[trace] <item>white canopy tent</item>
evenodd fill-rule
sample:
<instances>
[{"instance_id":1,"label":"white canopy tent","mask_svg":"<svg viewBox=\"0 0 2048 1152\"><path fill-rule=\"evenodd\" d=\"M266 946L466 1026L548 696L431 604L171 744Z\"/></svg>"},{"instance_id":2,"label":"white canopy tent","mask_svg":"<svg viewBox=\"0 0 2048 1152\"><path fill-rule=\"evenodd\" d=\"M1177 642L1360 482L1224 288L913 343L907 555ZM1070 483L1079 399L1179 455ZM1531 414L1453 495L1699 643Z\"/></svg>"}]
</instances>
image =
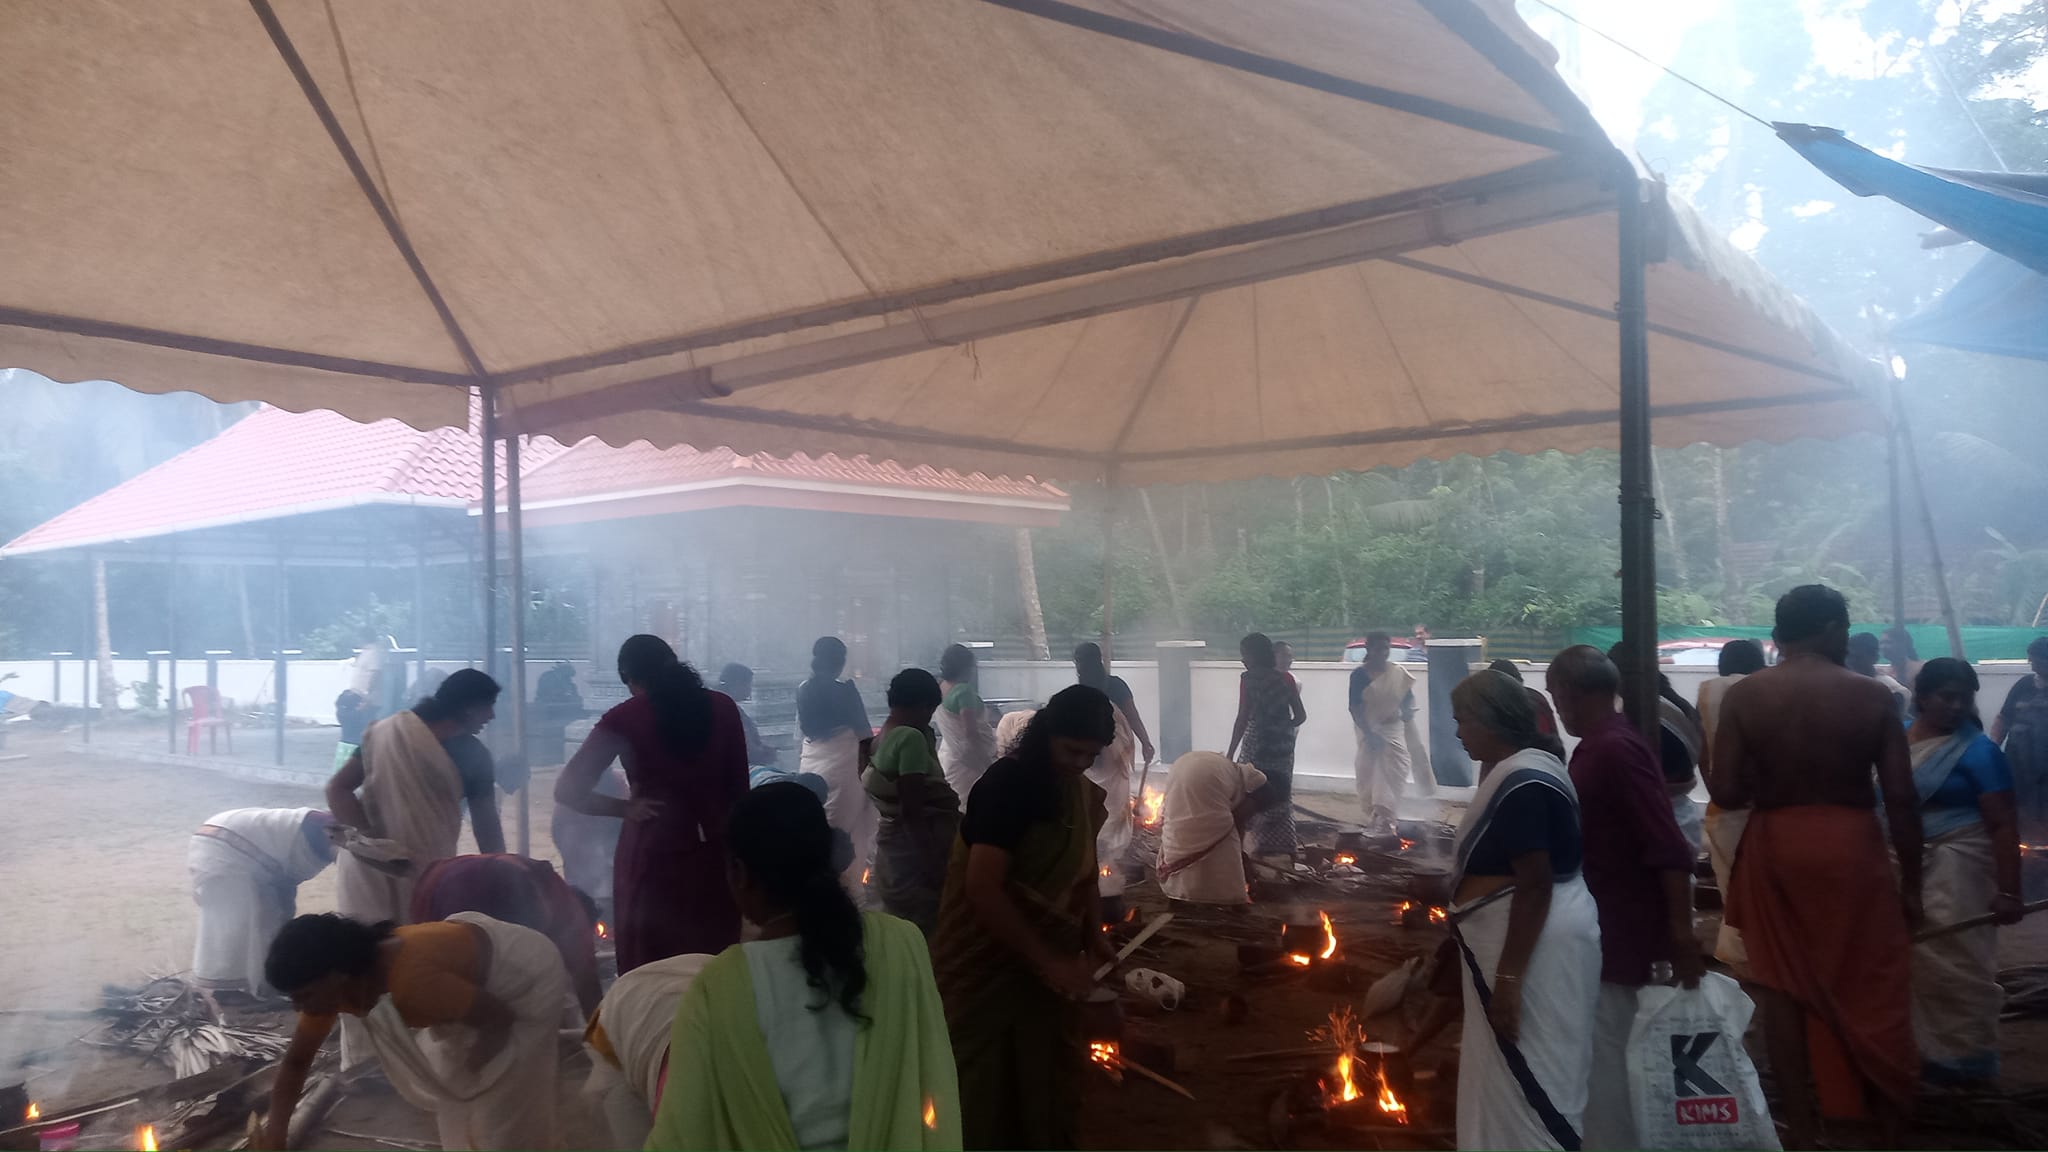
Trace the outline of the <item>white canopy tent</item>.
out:
<instances>
[{"instance_id":1,"label":"white canopy tent","mask_svg":"<svg viewBox=\"0 0 2048 1152\"><path fill-rule=\"evenodd\" d=\"M915 463L1130 484L1370 467L1467 452L1621 447L1625 619L1645 654L1655 638L1648 437L1670 444L1836 434L1872 420L1857 391L1861 365L1800 305L1641 179L1592 122L1506 0L447 0L191 0L143 7L110 0L14 0L0 14L0 365L429 426L463 423L468 389L512 432L754 450L862 452ZM518 567L516 466L508 462L513 567Z\"/></svg>"}]
</instances>

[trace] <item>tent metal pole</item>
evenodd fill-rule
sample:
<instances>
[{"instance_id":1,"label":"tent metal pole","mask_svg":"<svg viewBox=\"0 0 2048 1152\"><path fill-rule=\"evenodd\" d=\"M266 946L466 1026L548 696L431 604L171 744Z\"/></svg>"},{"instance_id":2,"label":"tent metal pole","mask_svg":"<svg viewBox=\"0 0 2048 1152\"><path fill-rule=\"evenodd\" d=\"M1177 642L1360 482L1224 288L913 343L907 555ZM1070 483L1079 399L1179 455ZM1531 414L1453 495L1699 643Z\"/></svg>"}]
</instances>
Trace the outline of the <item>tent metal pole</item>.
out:
<instances>
[{"instance_id":1,"label":"tent metal pole","mask_svg":"<svg viewBox=\"0 0 2048 1152\"><path fill-rule=\"evenodd\" d=\"M1889 378L1890 402L1886 456L1889 505L1893 624L1902 631L1906 624L1905 570L1903 544L1903 503L1900 480L1902 463L1900 458L1901 416L1897 381Z\"/></svg>"},{"instance_id":2,"label":"tent metal pole","mask_svg":"<svg viewBox=\"0 0 2048 1152\"><path fill-rule=\"evenodd\" d=\"M178 616L177 583L178 567L175 538L167 558L166 599L166 627L167 671L164 694L167 731L167 750L174 755L178 750L179 687L178 678Z\"/></svg>"},{"instance_id":3,"label":"tent metal pole","mask_svg":"<svg viewBox=\"0 0 2048 1152\"><path fill-rule=\"evenodd\" d=\"M273 690L275 717L274 734L274 763L281 767L285 764L286 744L286 707L288 664L286 649L289 611L287 569L283 545L280 540L276 559L274 604L275 620L273 676Z\"/></svg>"},{"instance_id":4,"label":"tent metal pole","mask_svg":"<svg viewBox=\"0 0 2048 1152\"><path fill-rule=\"evenodd\" d=\"M1916 449L1909 426L1904 419L1902 400L1897 402L1894 424L1904 463L1911 481L1926 541L1940 609L1949 641L1950 655L1959 660L1967 660L1958 617L1949 590L1934 517L1918 462ZM1896 379L1893 385L1895 398L1898 393Z\"/></svg>"},{"instance_id":5,"label":"tent metal pole","mask_svg":"<svg viewBox=\"0 0 2048 1152\"><path fill-rule=\"evenodd\" d=\"M479 386L481 457L481 549L484 565L482 627L483 650L481 667L488 674L494 674L496 666L496 625L499 594L497 572L497 519L496 508L497 482L495 386L486 382Z\"/></svg>"},{"instance_id":6,"label":"tent metal pole","mask_svg":"<svg viewBox=\"0 0 2048 1152\"><path fill-rule=\"evenodd\" d=\"M415 648L415 682L424 684L427 668L426 618L427 610L425 593L427 550L429 536L424 509L415 509L415 559L413 589L413 640Z\"/></svg>"},{"instance_id":7,"label":"tent metal pole","mask_svg":"<svg viewBox=\"0 0 2048 1152\"><path fill-rule=\"evenodd\" d=\"M519 855L526 856L530 851L530 803L532 766L527 760L525 617L528 605L524 568L521 498L520 437L515 434L505 438L506 503L510 593L509 612L510 666L510 723L513 730L513 754L524 778L518 792L516 847Z\"/></svg>"},{"instance_id":8,"label":"tent metal pole","mask_svg":"<svg viewBox=\"0 0 2048 1152\"><path fill-rule=\"evenodd\" d=\"M1109 667L1113 661L1114 603L1113 536L1115 502L1117 490L1113 476L1105 478L1104 504L1101 525L1102 547L1101 573L1103 606L1100 642L1105 668Z\"/></svg>"},{"instance_id":9,"label":"tent metal pole","mask_svg":"<svg viewBox=\"0 0 2048 1152\"><path fill-rule=\"evenodd\" d=\"M1625 701L1654 748L1657 734L1658 665L1656 655L1657 621L1654 522L1656 515L1652 475L1651 418L1647 339L1646 270L1647 251L1645 189L1626 159L1618 159L1624 171L1618 195L1619 298L1617 305L1619 352L1621 604L1624 649L1635 672L1622 685Z\"/></svg>"},{"instance_id":10,"label":"tent metal pole","mask_svg":"<svg viewBox=\"0 0 2048 1152\"><path fill-rule=\"evenodd\" d=\"M79 651L81 667L81 708L82 742L89 745L92 740L93 696L94 683L93 666L97 650L96 619L96 584L92 558L89 552L85 554L85 571L81 586L85 591L83 644Z\"/></svg>"}]
</instances>

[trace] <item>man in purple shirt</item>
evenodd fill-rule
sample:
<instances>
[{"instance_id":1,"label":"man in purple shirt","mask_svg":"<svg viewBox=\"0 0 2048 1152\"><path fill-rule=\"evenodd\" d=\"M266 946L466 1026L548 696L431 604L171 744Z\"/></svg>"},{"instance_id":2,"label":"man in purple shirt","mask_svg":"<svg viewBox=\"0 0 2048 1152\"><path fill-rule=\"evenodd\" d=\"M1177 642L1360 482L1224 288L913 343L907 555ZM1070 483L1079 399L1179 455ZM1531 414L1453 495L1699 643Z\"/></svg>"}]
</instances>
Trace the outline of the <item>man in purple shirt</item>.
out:
<instances>
[{"instance_id":1,"label":"man in purple shirt","mask_svg":"<svg viewBox=\"0 0 2048 1152\"><path fill-rule=\"evenodd\" d=\"M1580 741L1571 758L1570 773L1578 793L1583 831L1583 875L1597 905L1602 939L1601 989L1595 1019L1593 1067L1584 1121L1584 1149L1640 1148L1629 1094L1626 1049L1640 988L1652 982L1656 965L1667 962L1676 978L1693 988L1704 974L1704 961L1692 925L1691 890L1695 854L1677 826L1657 753L1618 709L1619 672L1612 660L1595 648L1580 645L1561 652L1548 667L1547 686L1563 726Z\"/></svg>"}]
</instances>

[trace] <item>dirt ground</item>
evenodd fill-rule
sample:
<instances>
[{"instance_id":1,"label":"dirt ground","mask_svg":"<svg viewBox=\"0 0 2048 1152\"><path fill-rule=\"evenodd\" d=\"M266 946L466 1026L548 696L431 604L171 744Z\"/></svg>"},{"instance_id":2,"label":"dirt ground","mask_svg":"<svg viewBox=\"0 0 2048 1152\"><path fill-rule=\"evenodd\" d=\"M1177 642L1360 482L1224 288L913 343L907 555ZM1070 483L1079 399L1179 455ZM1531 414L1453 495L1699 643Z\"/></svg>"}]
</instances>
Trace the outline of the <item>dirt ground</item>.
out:
<instances>
[{"instance_id":1,"label":"dirt ground","mask_svg":"<svg viewBox=\"0 0 2048 1152\"><path fill-rule=\"evenodd\" d=\"M188 833L208 815L230 807L318 805L312 788L247 782L207 771L67 753L63 735L30 733L14 736L0 770L9 803L0 808L0 924L0 1086L27 1079L30 1096L59 1103L90 1100L169 1079L167 1070L129 1054L85 1047L94 1022L61 1013L96 1007L103 984L129 986L189 967L195 919L184 858ZM1176 1012L1147 1014L1132 1005L1123 1026L1127 1051L1190 1091L1193 1102L1132 1073L1116 1084L1106 1073L1087 1076L1082 1126L1084 1145L1097 1148L1448 1147L1456 1050L1447 1038L1412 1059L1420 1078L1404 1093L1413 1110L1406 1130L1377 1126L1371 1110L1354 1105L1344 1112L1366 1122L1332 1129L1307 1121L1276 1131L1274 1102L1287 1089L1330 1078L1332 1061L1309 1036L1336 1008L1359 1003L1370 980L1435 943L1434 931L1396 925L1397 887L1384 884L1349 895L1321 888L1234 912L1181 913L1132 963L1163 971L1187 983L1189 1000ZM1267 938L1286 921L1313 921L1318 910L1331 914L1344 964L1308 973L1282 968L1242 972L1237 943ZM432 1142L428 1119L388 1093L348 1098L329 1121L331 1129L388 1139ZM2048 1088L2048 1021L2022 1020L2005 1027L2005 1089L2015 1092ZM585 1068L580 1055L565 1062L563 1085L573 1146L602 1147L601 1131L577 1102ZM2048 915L2003 933L2002 954L2007 965L2048 961ZM552 855L547 832L552 776L541 774L530 818L535 855ZM1999 1146L1992 1140L1952 1127L1915 1131L1913 1145L1929 1147ZM1134 886L1130 930L1167 906L1154 886ZM332 908L331 873L301 889L302 911ZM1341 818L1345 804L1339 797L1303 799ZM368 1147L363 1139L328 1135L320 1147ZM513 804L503 803L508 834L514 825ZM1241 1014L1226 998L1242 997Z\"/></svg>"}]
</instances>

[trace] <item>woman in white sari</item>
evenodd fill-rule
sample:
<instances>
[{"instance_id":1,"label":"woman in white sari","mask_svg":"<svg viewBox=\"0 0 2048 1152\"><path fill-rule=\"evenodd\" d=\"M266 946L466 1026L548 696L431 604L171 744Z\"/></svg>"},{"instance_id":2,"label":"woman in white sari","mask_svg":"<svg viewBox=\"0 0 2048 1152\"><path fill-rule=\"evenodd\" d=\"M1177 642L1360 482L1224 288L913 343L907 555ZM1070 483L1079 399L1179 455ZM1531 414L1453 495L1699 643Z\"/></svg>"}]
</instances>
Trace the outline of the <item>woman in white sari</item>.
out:
<instances>
[{"instance_id":1,"label":"woman in white sari","mask_svg":"<svg viewBox=\"0 0 2048 1152\"><path fill-rule=\"evenodd\" d=\"M604 1115L616 1148L640 1148L648 1137L666 1079L672 1028L680 1003L697 976L714 957L702 954L684 954L642 965L621 976L607 992L584 1032L592 1071L583 1090Z\"/></svg>"},{"instance_id":2,"label":"woman in white sari","mask_svg":"<svg viewBox=\"0 0 2048 1152\"><path fill-rule=\"evenodd\" d=\"M1243 848L1236 812L1252 791L1264 785L1265 777L1258 769L1213 752L1192 751L1171 766L1163 808L1163 828L1157 868L1160 885L1168 898L1206 904L1244 904L1249 902L1243 858Z\"/></svg>"},{"instance_id":3,"label":"woman in white sari","mask_svg":"<svg viewBox=\"0 0 2048 1152\"><path fill-rule=\"evenodd\" d=\"M1370 828L1384 828L1394 823L1401 794L1416 772L1410 738L1415 726L1405 707L1414 686L1414 675L1400 663L1390 659L1391 642L1385 632L1369 633L1366 661L1352 673L1350 707L1358 740L1354 764L1360 807Z\"/></svg>"},{"instance_id":4,"label":"woman in white sari","mask_svg":"<svg viewBox=\"0 0 2048 1152\"><path fill-rule=\"evenodd\" d=\"M571 1004L569 980L556 947L541 933L465 911L446 921L395 928L388 923L370 925L331 914L298 917L280 932L265 963L268 981L289 994L301 1014L273 1086L265 1146L282 1149L307 1071L339 1014L362 1019L387 1078L407 1101L435 1115L443 1149L558 1148L559 1029Z\"/></svg>"},{"instance_id":5,"label":"woman in white sari","mask_svg":"<svg viewBox=\"0 0 2048 1152\"><path fill-rule=\"evenodd\" d=\"M1122 712L1114 710L1115 738L1105 747L1085 775L1105 792L1105 819L1097 835L1098 892L1104 901L1104 917L1109 920L1121 916L1121 898L1126 884L1122 865L1133 836L1134 813L1131 798L1131 774L1138 752L1137 739Z\"/></svg>"},{"instance_id":6,"label":"woman in white sari","mask_svg":"<svg viewBox=\"0 0 2048 1152\"><path fill-rule=\"evenodd\" d=\"M940 740L938 755L945 779L964 805L974 785L997 758L994 721L977 689L977 661L973 650L957 643L943 650L939 675L943 701L932 720Z\"/></svg>"},{"instance_id":7,"label":"woman in white sari","mask_svg":"<svg viewBox=\"0 0 2048 1152\"><path fill-rule=\"evenodd\" d=\"M1908 737L1923 833L1923 902L1929 923L1952 923L1989 914L2002 924L2018 921L2022 911L2021 860L2013 776L2004 754L1983 732L1976 711L1977 673L1964 661L1943 657L1924 662L1914 685L1914 718ZM1913 1026L1925 1079L1936 1084L1996 1081L2000 1068L1999 1020L2004 994L1998 980L1997 927L1988 925L1915 943L1912 958Z\"/></svg>"},{"instance_id":8,"label":"woman in white sari","mask_svg":"<svg viewBox=\"0 0 2048 1152\"><path fill-rule=\"evenodd\" d=\"M870 867L879 816L864 787L862 778L872 751L874 732L856 684L842 678L849 657L845 643L835 636L824 636L814 642L810 676L797 691L798 726L803 737L798 770L823 777L828 787L826 811L829 824L849 835L855 855L844 875L857 894Z\"/></svg>"},{"instance_id":9,"label":"woman in white sari","mask_svg":"<svg viewBox=\"0 0 2048 1152\"><path fill-rule=\"evenodd\" d=\"M1456 1119L1458 1147L1475 1149L1578 1148L1592 1062L1592 1029L1601 962L1597 908L1579 873L1581 854L1577 799L1554 737L1542 733L1522 685L1488 669L1471 676L1452 691L1460 741L1481 768L1480 782L1455 841L1452 963L1462 968L1464 1018Z\"/></svg>"}]
</instances>

